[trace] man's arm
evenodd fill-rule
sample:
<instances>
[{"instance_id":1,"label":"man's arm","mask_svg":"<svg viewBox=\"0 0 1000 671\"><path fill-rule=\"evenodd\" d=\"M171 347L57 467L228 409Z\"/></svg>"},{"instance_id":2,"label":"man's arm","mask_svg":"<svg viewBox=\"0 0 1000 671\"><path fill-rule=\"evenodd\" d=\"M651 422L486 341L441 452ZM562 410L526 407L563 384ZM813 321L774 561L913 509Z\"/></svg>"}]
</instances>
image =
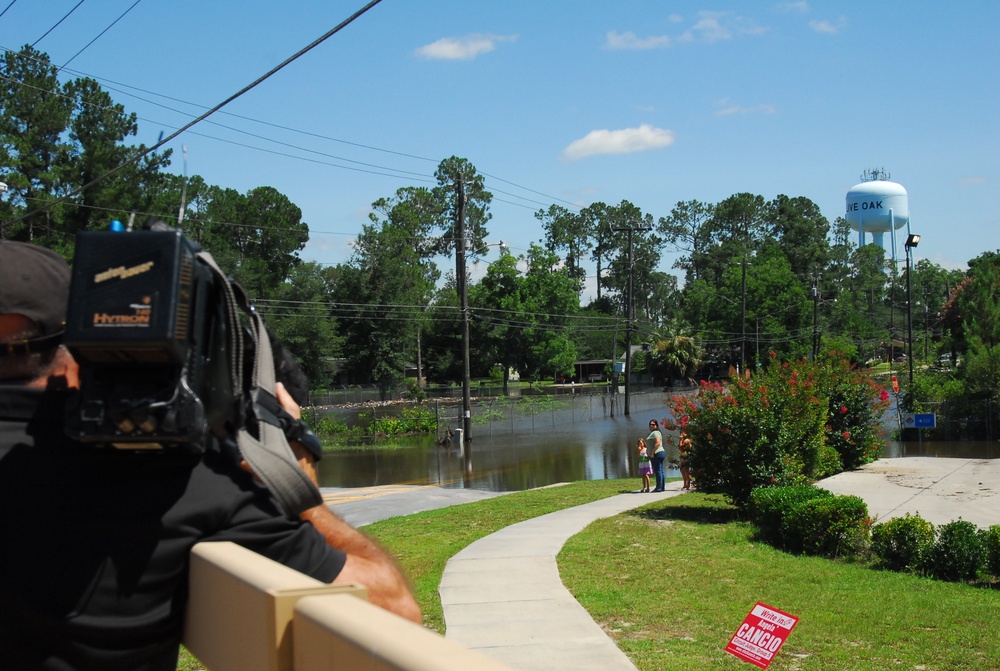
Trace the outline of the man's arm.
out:
<instances>
[{"instance_id":1,"label":"man's arm","mask_svg":"<svg viewBox=\"0 0 1000 671\"><path fill-rule=\"evenodd\" d=\"M374 541L336 516L326 505L319 505L302 513L299 518L312 524L324 537L328 545L347 554L346 563L332 584L361 584L367 588L369 600L374 604L408 619L418 624L422 624L422 616L419 608L400 569L392 558ZM318 481L315 466L315 458L296 441L291 446L303 469L318 486ZM283 408L297 419L301 416L300 408L279 382L276 386L276 395Z\"/></svg>"},{"instance_id":2,"label":"man's arm","mask_svg":"<svg viewBox=\"0 0 1000 671\"><path fill-rule=\"evenodd\" d=\"M367 588L369 599L372 603L408 619L418 624L422 624L422 615L401 571L391 557L372 540L336 516L323 504L301 513L301 518L311 523L324 537L329 545L345 553L347 557L344 567L335 579L332 584L361 584Z\"/></svg>"}]
</instances>

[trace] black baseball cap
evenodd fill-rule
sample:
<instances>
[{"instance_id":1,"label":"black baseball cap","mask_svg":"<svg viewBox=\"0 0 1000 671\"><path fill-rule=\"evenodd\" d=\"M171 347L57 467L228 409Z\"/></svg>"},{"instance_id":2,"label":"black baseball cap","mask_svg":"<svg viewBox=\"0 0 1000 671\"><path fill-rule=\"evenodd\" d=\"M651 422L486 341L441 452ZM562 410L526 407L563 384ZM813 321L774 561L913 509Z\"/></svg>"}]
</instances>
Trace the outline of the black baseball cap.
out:
<instances>
[{"instance_id":1,"label":"black baseball cap","mask_svg":"<svg viewBox=\"0 0 1000 671\"><path fill-rule=\"evenodd\" d=\"M34 321L38 326L42 339L53 340L52 336L61 335L65 329L66 315L71 273L67 262L56 252L33 244L13 241L0 241L0 314L20 314Z\"/></svg>"}]
</instances>

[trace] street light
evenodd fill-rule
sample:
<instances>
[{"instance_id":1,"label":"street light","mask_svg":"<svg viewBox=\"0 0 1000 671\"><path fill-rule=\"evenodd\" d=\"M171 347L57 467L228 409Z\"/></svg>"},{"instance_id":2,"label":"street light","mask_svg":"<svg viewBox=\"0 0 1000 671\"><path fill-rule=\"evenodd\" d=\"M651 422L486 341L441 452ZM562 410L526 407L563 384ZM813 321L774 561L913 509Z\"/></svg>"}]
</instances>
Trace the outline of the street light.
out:
<instances>
[{"instance_id":1,"label":"street light","mask_svg":"<svg viewBox=\"0 0 1000 671\"><path fill-rule=\"evenodd\" d=\"M906 273L907 305L908 341L908 358L909 380L910 388L912 393L914 373L912 338L912 320L911 297L911 276L910 250L917 247L920 240L921 236L916 234L909 234L905 243Z\"/></svg>"}]
</instances>

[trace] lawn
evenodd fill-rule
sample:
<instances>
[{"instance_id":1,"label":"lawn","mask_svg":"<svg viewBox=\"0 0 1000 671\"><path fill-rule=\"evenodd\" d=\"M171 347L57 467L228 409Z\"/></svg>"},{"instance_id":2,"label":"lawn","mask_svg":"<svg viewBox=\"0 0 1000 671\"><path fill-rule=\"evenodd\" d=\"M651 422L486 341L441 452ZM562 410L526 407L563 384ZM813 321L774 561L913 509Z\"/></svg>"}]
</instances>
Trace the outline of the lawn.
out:
<instances>
[{"instance_id":1,"label":"lawn","mask_svg":"<svg viewBox=\"0 0 1000 671\"><path fill-rule=\"evenodd\" d=\"M567 543L557 560L564 583L642 671L754 668L724 651L724 646L757 600L801 618L770 669L809 671L907 669L935 671L1000 669L1000 641L995 634L1000 617L1000 590L947 583L874 569L866 565L789 555L752 540L752 527L735 519L733 510L718 497L691 492L595 523ZM446 560L469 543L500 527L557 509L634 489L634 480L588 482L512 494L475 503L387 520L365 528L396 554L412 580L428 626L442 632L443 622L437 590Z\"/></svg>"},{"instance_id":2,"label":"lawn","mask_svg":"<svg viewBox=\"0 0 1000 671\"><path fill-rule=\"evenodd\" d=\"M692 493L597 522L569 541L557 559L565 585L642 671L754 668L725 652L724 647L752 606L759 601L801 618L769 669L828 671L902 669L945 670L1000 669L1000 641L995 634L1000 617L1000 592L994 589L942 582L870 568L865 564L789 555L752 540L752 527L734 519L733 510L718 497Z\"/></svg>"}]
</instances>

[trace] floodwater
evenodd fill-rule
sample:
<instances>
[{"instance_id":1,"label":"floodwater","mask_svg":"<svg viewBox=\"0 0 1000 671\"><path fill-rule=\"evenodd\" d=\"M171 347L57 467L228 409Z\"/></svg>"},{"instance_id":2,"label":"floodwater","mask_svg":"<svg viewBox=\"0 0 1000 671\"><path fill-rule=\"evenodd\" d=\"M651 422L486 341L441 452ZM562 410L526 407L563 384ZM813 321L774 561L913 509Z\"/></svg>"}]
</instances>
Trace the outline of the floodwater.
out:
<instances>
[{"instance_id":1,"label":"floodwater","mask_svg":"<svg viewBox=\"0 0 1000 671\"><path fill-rule=\"evenodd\" d=\"M648 434L648 416L633 414L629 417L618 417L538 429L530 433L493 435L473 433L473 440L466 444L467 455L457 446L438 446L432 438L415 440L413 446L394 449L361 449L325 454L320 464L321 486L354 487L390 484L432 485L502 492L524 490L562 482L625 478L637 473L635 440Z\"/></svg>"},{"instance_id":2,"label":"floodwater","mask_svg":"<svg viewBox=\"0 0 1000 671\"><path fill-rule=\"evenodd\" d=\"M326 454L319 465L320 486L337 487L359 487L394 484L427 485L501 492L525 490L569 481L635 478L636 489L640 487L635 446L636 438L647 436L649 418L661 419L669 414L662 393L634 397L630 416L609 417L599 412L582 415L593 419L580 419L581 414L569 411L540 416L514 427L502 425L473 425L471 440L464 451L452 445L437 445L433 437L418 437L401 441L402 448L361 448ZM966 458L1000 458L1000 442L963 442L889 441L882 457L926 456ZM681 477L678 471L667 470L667 477Z\"/></svg>"}]
</instances>

